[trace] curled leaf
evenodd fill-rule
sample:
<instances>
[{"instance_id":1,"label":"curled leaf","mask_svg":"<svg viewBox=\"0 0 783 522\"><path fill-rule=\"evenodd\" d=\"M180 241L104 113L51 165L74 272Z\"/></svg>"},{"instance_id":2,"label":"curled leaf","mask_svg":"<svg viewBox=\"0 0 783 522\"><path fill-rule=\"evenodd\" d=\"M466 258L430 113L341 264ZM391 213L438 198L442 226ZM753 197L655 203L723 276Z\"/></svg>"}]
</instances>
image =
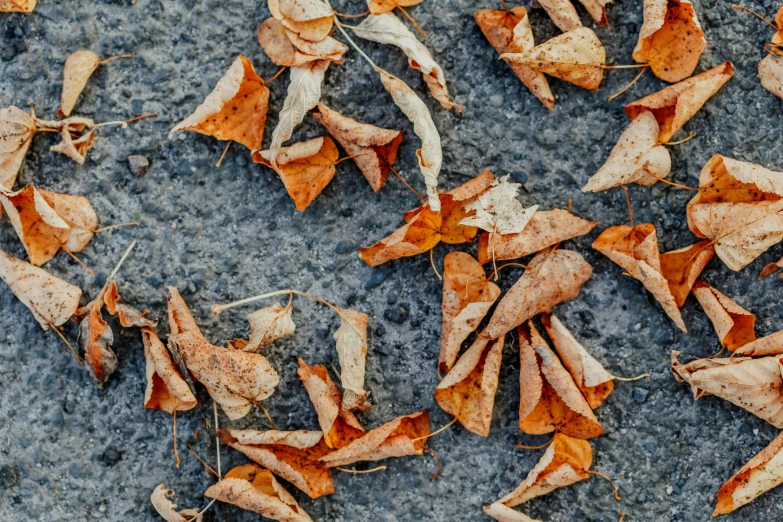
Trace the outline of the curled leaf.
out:
<instances>
[{"instance_id":1,"label":"curled leaf","mask_svg":"<svg viewBox=\"0 0 783 522\"><path fill-rule=\"evenodd\" d=\"M341 371L340 376L343 393L342 409L349 410L360 407L364 404L370 392L364 390L365 367L368 350L367 343L367 329L369 318L366 314L348 309L340 309L341 324L334 336Z\"/></svg>"},{"instance_id":2,"label":"curled leaf","mask_svg":"<svg viewBox=\"0 0 783 522\"><path fill-rule=\"evenodd\" d=\"M783 355L783 331L779 331L774 333L747 343L735 350L735 356L747 356L754 357L778 355Z\"/></svg>"},{"instance_id":3,"label":"curled leaf","mask_svg":"<svg viewBox=\"0 0 783 522\"><path fill-rule=\"evenodd\" d=\"M175 411L183 411L192 409L198 404L187 383L172 360L170 355L153 328L143 327L141 331L144 348L144 352L146 363L146 379L147 383L145 392L144 407L161 410L171 414Z\"/></svg>"},{"instance_id":4,"label":"curled leaf","mask_svg":"<svg viewBox=\"0 0 783 522\"><path fill-rule=\"evenodd\" d=\"M108 283L107 290L104 295L104 303L108 312L112 315L117 317L121 325L126 328L130 327L151 328L155 328L155 322L147 318L140 312L134 308L126 304L121 302L119 293L115 282L111 279Z\"/></svg>"},{"instance_id":5,"label":"curled leaf","mask_svg":"<svg viewBox=\"0 0 783 522\"><path fill-rule=\"evenodd\" d=\"M738 305L722 293L701 281L697 281L693 288L693 293L701 305L713 325L722 345L733 352L744 345L756 339L754 328L755 322L755 316Z\"/></svg>"},{"instance_id":6,"label":"curled leaf","mask_svg":"<svg viewBox=\"0 0 783 522\"><path fill-rule=\"evenodd\" d=\"M661 272L668 282L670 290L678 307L683 306L695 283L702 271L715 254L715 249L709 240L705 240L684 248L664 253L660 255Z\"/></svg>"},{"instance_id":7,"label":"curled leaf","mask_svg":"<svg viewBox=\"0 0 783 522\"><path fill-rule=\"evenodd\" d=\"M14 106L0 109L0 185L8 189L12 189L22 163L31 144L36 128L34 115L29 114Z\"/></svg>"},{"instance_id":8,"label":"curled leaf","mask_svg":"<svg viewBox=\"0 0 783 522\"><path fill-rule=\"evenodd\" d=\"M96 298L77 312L78 317L84 315L79 326L78 345L85 355L85 360L92 376L98 386L102 386L117 368L117 358L111 348L114 340L113 332L107 322L103 318L102 313L106 288L103 288Z\"/></svg>"},{"instance_id":9,"label":"curled leaf","mask_svg":"<svg viewBox=\"0 0 783 522\"><path fill-rule=\"evenodd\" d=\"M408 7L420 4L424 0L369 0L369 9L371 14L376 15L387 13L398 7Z\"/></svg>"},{"instance_id":10,"label":"curled leaf","mask_svg":"<svg viewBox=\"0 0 783 522\"><path fill-rule=\"evenodd\" d=\"M671 356L671 363L670 370L676 381L689 384L695 400L711 394L697 387L693 382L692 377L695 372L706 369L723 367L735 364L748 359L747 357L715 358L698 358L684 364L679 361L679 357L682 353L673 349Z\"/></svg>"},{"instance_id":11,"label":"curled leaf","mask_svg":"<svg viewBox=\"0 0 783 522\"><path fill-rule=\"evenodd\" d=\"M534 520L523 513L510 508L499 502L494 502L488 506L484 506L484 512L499 522L542 522L539 520Z\"/></svg>"},{"instance_id":12,"label":"curled leaf","mask_svg":"<svg viewBox=\"0 0 783 522\"><path fill-rule=\"evenodd\" d=\"M159 484L153 491L150 500L153 506L160 516L167 522L201 522L202 518L198 509L188 509L180 511L176 511L177 505L172 502L170 498L175 492L171 489L166 489L163 484Z\"/></svg>"},{"instance_id":13,"label":"curled leaf","mask_svg":"<svg viewBox=\"0 0 783 522\"><path fill-rule=\"evenodd\" d=\"M328 37L332 30L334 21L334 13L326 3L320 0L269 0L268 6L272 15L281 22L290 31L296 34L301 38L313 42L319 42Z\"/></svg>"},{"instance_id":14,"label":"curled leaf","mask_svg":"<svg viewBox=\"0 0 783 522\"><path fill-rule=\"evenodd\" d=\"M272 62L280 66L297 66L317 60L326 60L342 64L344 54L347 50L347 46L328 36L319 42L312 42L301 38L295 33L286 29L282 22L271 16L261 24L258 31L258 40L263 49Z\"/></svg>"}]
</instances>

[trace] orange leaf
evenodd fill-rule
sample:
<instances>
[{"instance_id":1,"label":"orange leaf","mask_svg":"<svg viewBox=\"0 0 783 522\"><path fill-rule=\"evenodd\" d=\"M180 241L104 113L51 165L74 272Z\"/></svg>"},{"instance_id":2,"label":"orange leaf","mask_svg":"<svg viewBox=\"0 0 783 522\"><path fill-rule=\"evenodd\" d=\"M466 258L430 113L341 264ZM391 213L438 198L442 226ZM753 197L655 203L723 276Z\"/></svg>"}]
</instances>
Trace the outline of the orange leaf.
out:
<instances>
[{"instance_id":1,"label":"orange leaf","mask_svg":"<svg viewBox=\"0 0 783 522\"><path fill-rule=\"evenodd\" d=\"M699 302L712 323L720 340L721 344L733 352L738 348L756 339L754 330L755 316L738 305L726 296L710 286L698 280L693 287L693 293Z\"/></svg>"},{"instance_id":2,"label":"orange leaf","mask_svg":"<svg viewBox=\"0 0 783 522\"><path fill-rule=\"evenodd\" d=\"M420 4L424 0L369 0L369 10L372 15L377 15L393 11L396 7L408 7Z\"/></svg>"},{"instance_id":3,"label":"orange leaf","mask_svg":"<svg viewBox=\"0 0 783 522\"><path fill-rule=\"evenodd\" d=\"M682 307L691 291L694 284L705 267L715 254L715 250L710 241L706 240L677 250L667 252L660 255L661 272L668 282L670 290L678 307Z\"/></svg>"},{"instance_id":4,"label":"orange leaf","mask_svg":"<svg viewBox=\"0 0 783 522\"><path fill-rule=\"evenodd\" d=\"M157 335L154 329L149 327L143 327L141 331L146 363L146 375L147 383L145 394L144 407L161 410L171 414L175 411L183 411L192 409L198 404L188 385L177 368L171 360L171 356Z\"/></svg>"}]
</instances>

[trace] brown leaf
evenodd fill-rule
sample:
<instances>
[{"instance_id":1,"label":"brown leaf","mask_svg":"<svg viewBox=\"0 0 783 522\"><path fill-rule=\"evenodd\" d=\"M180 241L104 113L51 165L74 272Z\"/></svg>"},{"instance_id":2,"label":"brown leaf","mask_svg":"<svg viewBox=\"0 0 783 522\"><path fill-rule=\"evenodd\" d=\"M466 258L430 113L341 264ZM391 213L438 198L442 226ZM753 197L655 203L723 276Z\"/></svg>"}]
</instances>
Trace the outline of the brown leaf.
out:
<instances>
[{"instance_id":1,"label":"brown leaf","mask_svg":"<svg viewBox=\"0 0 783 522\"><path fill-rule=\"evenodd\" d=\"M614 385L613 381L614 377L579 343L573 335L554 314L544 314L542 318L542 322L563 364L568 370L577 386L582 393L592 409L597 409L613 390Z\"/></svg>"},{"instance_id":2,"label":"brown leaf","mask_svg":"<svg viewBox=\"0 0 783 522\"><path fill-rule=\"evenodd\" d=\"M686 0L644 0L644 21L640 31L638 42L633 53L634 60L641 63L648 63L656 77L668 82L677 82L690 76L696 68L700 56L708 45L698 20L693 4Z\"/></svg>"},{"instance_id":3,"label":"brown leaf","mask_svg":"<svg viewBox=\"0 0 783 522\"><path fill-rule=\"evenodd\" d=\"M733 352L742 346L756 339L754 328L755 322L755 316L738 305L726 296L710 286L698 280L693 287L693 293L701 305L712 324L720 340L721 344Z\"/></svg>"},{"instance_id":4,"label":"brown leaf","mask_svg":"<svg viewBox=\"0 0 783 522\"><path fill-rule=\"evenodd\" d=\"M688 333L667 280L662 273L656 232L653 224L640 224L634 228L624 225L611 227L603 231L591 246L608 257L625 270L632 277L637 278L661 305L666 313L683 332Z\"/></svg>"},{"instance_id":5,"label":"brown leaf","mask_svg":"<svg viewBox=\"0 0 783 522\"><path fill-rule=\"evenodd\" d=\"M0 12L32 12L36 6L37 0L0 0Z\"/></svg>"},{"instance_id":6,"label":"brown leaf","mask_svg":"<svg viewBox=\"0 0 783 522\"><path fill-rule=\"evenodd\" d=\"M96 384L102 386L110 376L117 369L117 358L111 348L114 340L113 332L108 324L102 317L106 288L103 288L96 298L77 312L78 317L84 315L79 326L78 345L85 355L85 360Z\"/></svg>"},{"instance_id":7,"label":"brown leaf","mask_svg":"<svg viewBox=\"0 0 783 522\"><path fill-rule=\"evenodd\" d=\"M144 407L161 410L171 414L175 411L183 411L192 409L198 404L189 387L176 366L171 360L171 356L152 327L142 327L141 331L144 348L144 352L146 363L146 377L147 383L145 392Z\"/></svg>"},{"instance_id":8,"label":"brown leaf","mask_svg":"<svg viewBox=\"0 0 783 522\"><path fill-rule=\"evenodd\" d=\"M322 465L318 459L330 452L320 431L263 431L220 429L217 434L222 441L272 472L283 478L313 498L334 493L334 485L330 470Z\"/></svg>"},{"instance_id":9,"label":"brown leaf","mask_svg":"<svg viewBox=\"0 0 783 522\"><path fill-rule=\"evenodd\" d=\"M748 356L753 357L779 355L783 355L783 331L779 331L774 333L747 343L742 346L735 351L735 356Z\"/></svg>"},{"instance_id":10,"label":"brown leaf","mask_svg":"<svg viewBox=\"0 0 783 522\"><path fill-rule=\"evenodd\" d=\"M463 252L452 252L447 255L444 260L442 312L443 316L441 344L439 360L439 371L445 373L452 369L462 343L477 327L501 292L498 286L487 280L484 269L472 256Z\"/></svg>"},{"instance_id":11,"label":"brown leaf","mask_svg":"<svg viewBox=\"0 0 783 522\"><path fill-rule=\"evenodd\" d=\"M566 32L582 27L581 21L571 0L544 0L538 2L545 11L552 21L561 31Z\"/></svg>"},{"instance_id":12,"label":"brown leaf","mask_svg":"<svg viewBox=\"0 0 783 522\"><path fill-rule=\"evenodd\" d=\"M265 308L256 311L247 316L251 331L250 339L241 349L247 352L256 352L263 346L269 344L282 337L293 334L295 330L295 325L292 319L293 306L290 298L288 304L284 307L277 303Z\"/></svg>"},{"instance_id":13,"label":"brown leaf","mask_svg":"<svg viewBox=\"0 0 783 522\"><path fill-rule=\"evenodd\" d=\"M502 336L495 340L490 340L479 335L471 346L461 357L435 389L435 399L443 410L456 417L467 430L485 437L489 435L495 396L497 390L500 367L505 336Z\"/></svg>"},{"instance_id":14,"label":"brown leaf","mask_svg":"<svg viewBox=\"0 0 783 522\"><path fill-rule=\"evenodd\" d=\"M353 160L365 176L373 190L377 193L385 182L389 172L389 167L394 165L398 149L403 137L401 132L382 128L367 124L360 123L342 115L326 106L322 103L318 103L312 114L340 144L349 156L354 156Z\"/></svg>"},{"instance_id":15,"label":"brown leaf","mask_svg":"<svg viewBox=\"0 0 783 522\"><path fill-rule=\"evenodd\" d=\"M134 308L121 302L118 290L115 282L111 279L108 284L108 288L104 295L104 301L107 311L112 315L117 317L121 325L126 328L131 327L149 328L154 329L156 323L146 317L140 312Z\"/></svg>"},{"instance_id":16,"label":"brown leaf","mask_svg":"<svg viewBox=\"0 0 783 522\"><path fill-rule=\"evenodd\" d=\"M547 312L555 305L578 296L582 285L587 281L592 273L592 268L579 253L569 250L559 249L540 253L529 263L529 268L500 301L486 329L490 338L496 338L540 313Z\"/></svg>"},{"instance_id":17,"label":"brown leaf","mask_svg":"<svg viewBox=\"0 0 783 522\"><path fill-rule=\"evenodd\" d=\"M93 52L89 50L80 50L69 55L65 62L63 74L63 87L61 97L61 105L58 111L58 116L62 116L69 117L79 97L91 75L101 64L101 59Z\"/></svg>"},{"instance_id":18,"label":"brown leaf","mask_svg":"<svg viewBox=\"0 0 783 522\"><path fill-rule=\"evenodd\" d=\"M337 63L343 63L343 55L347 50L347 46L328 36L319 42L312 42L301 38L295 33L286 29L283 23L273 17L269 17L261 24L258 30L258 40L264 51L273 63L280 66L296 66L317 60L327 60Z\"/></svg>"},{"instance_id":19,"label":"brown leaf","mask_svg":"<svg viewBox=\"0 0 783 522\"><path fill-rule=\"evenodd\" d=\"M530 321L526 328L521 326L518 330L520 337L520 415L519 427L523 432L531 434L545 434L555 432L582 439L594 438L603 434L603 430L590 407L571 376L537 331Z\"/></svg>"},{"instance_id":20,"label":"brown leaf","mask_svg":"<svg viewBox=\"0 0 783 522\"><path fill-rule=\"evenodd\" d=\"M268 108L269 89L264 85L264 81L255 72L251 61L240 55L233 63L227 72L218 82L215 88L191 115L171 129L168 136L170 141L176 131L189 130L215 137L220 140L232 140L240 143L252 151L261 149Z\"/></svg>"},{"instance_id":21,"label":"brown leaf","mask_svg":"<svg viewBox=\"0 0 783 522\"><path fill-rule=\"evenodd\" d=\"M340 153L331 138L326 136L303 142L296 143L290 146L281 148L276 158L277 170L289 194L295 202L297 210L303 211L328 184L334 176L336 170L335 165ZM271 150L267 150L253 153L253 160L273 168Z\"/></svg>"},{"instance_id":22,"label":"brown leaf","mask_svg":"<svg viewBox=\"0 0 783 522\"><path fill-rule=\"evenodd\" d=\"M704 104L711 97L733 76L734 68L733 64L727 61L725 63L649 95L625 106L626 114L633 120L643 112L648 111L652 112L660 126L659 141L666 144L682 126L693 117Z\"/></svg>"},{"instance_id":23,"label":"brown leaf","mask_svg":"<svg viewBox=\"0 0 783 522\"><path fill-rule=\"evenodd\" d=\"M267 3L272 16L283 23L288 30L296 34L301 38L313 42L319 42L328 37L332 30L334 19L334 13L328 5L320 0L273 0Z\"/></svg>"},{"instance_id":24,"label":"brown leaf","mask_svg":"<svg viewBox=\"0 0 783 522\"><path fill-rule=\"evenodd\" d=\"M523 513L510 508L503 504L498 502L495 502L488 506L484 506L484 512L499 522L542 522L539 520L534 520Z\"/></svg>"},{"instance_id":25,"label":"brown leaf","mask_svg":"<svg viewBox=\"0 0 783 522\"><path fill-rule=\"evenodd\" d=\"M499 54L516 53L523 53L534 48L535 44L526 9L522 6L513 8L509 11L503 10L483 10L474 13L474 18L479 27L486 38ZM510 67L523 83L547 108L551 109L555 101L544 73L538 72L524 64L507 61Z\"/></svg>"},{"instance_id":26,"label":"brown leaf","mask_svg":"<svg viewBox=\"0 0 783 522\"><path fill-rule=\"evenodd\" d=\"M218 482L209 487L204 494L205 496L236 505L240 508L258 513L265 517L282 522L312 522L312 520L298 504L294 498L280 485L271 473L254 464L245 464L232 469Z\"/></svg>"},{"instance_id":27,"label":"brown leaf","mask_svg":"<svg viewBox=\"0 0 783 522\"><path fill-rule=\"evenodd\" d=\"M671 365L670 370L677 381L689 384L695 399L712 394L700 389L693 384L692 377L693 373L704 369L722 367L738 363L749 358L736 356L729 358L701 358L695 359L685 364L680 363L678 359L682 353L673 349L671 356Z\"/></svg>"},{"instance_id":28,"label":"brown leaf","mask_svg":"<svg viewBox=\"0 0 783 522\"><path fill-rule=\"evenodd\" d=\"M371 14L376 15L389 12L398 7L408 7L420 4L424 0L369 0L369 9Z\"/></svg>"},{"instance_id":29,"label":"brown leaf","mask_svg":"<svg viewBox=\"0 0 783 522\"><path fill-rule=\"evenodd\" d=\"M511 507L524 503L533 498L548 494L558 488L570 485L590 477L587 471L592 463L592 449L589 442L572 438L560 433L556 433L552 442L536 465L529 473L524 481L512 492L496 502Z\"/></svg>"},{"instance_id":30,"label":"brown leaf","mask_svg":"<svg viewBox=\"0 0 783 522\"><path fill-rule=\"evenodd\" d=\"M81 295L81 289L51 275L44 270L11 256L0 250L0 276L11 289L14 294L31 312L44 330L64 324L76 313Z\"/></svg>"},{"instance_id":31,"label":"brown leaf","mask_svg":"<svg viewBox=\"0 0 783 522\"><path fill-rule=\"evenodd\" d=\"M321 365L308 365L299 357L299 365L298 374L306 389L309 397L315 408L324 437L325 442L329 448L341 449L366 433L352 412L342 408L343 397L341 393L330 377L325 366Z\"/></svg>"},{"instance_id":32,"label":"brown leaf","mask_svg":"<svg viewBox=\"0 0 783 522\"><path fill-rule=\"evenodd\" d=\"M168 340L169 349L176 357L180 357L193 376L206 387L211 397L218 402L231 420L243 417L251 410L253 403L265 399L273 393L279 381L279 376L263 355L232 349L228 349L212 345L203 336L195 323L179 293L175 288L169 286L169 322L171 334Z\"/></svg>"},{"instance_id":33,"label":"brown leaf","mask_svg":"<svg viewBox=\"0 0 783 522\"><path fill-rule=\"evenodd\" d=\"M660 255L661 272L668 282L670 290L679 309L683 306L695 283L702 271L715 254L715 249L708 239L683 248L665 253Z\"/></svg>"},{"instance_id":34,"label":"brown leaf","mask_svg":"<svg viewBox=\"0 0 783 522\"><path fill-rule=\"evenodd\" d=\"M760 280L765 278L772 274L777 272L781 268L783 268L783 257L781 259L773 263L767 264L762 270L758 278ZM783 275L780 276L783 277Z\"/></svg>"},{"instance_id":35,"label":"brown leaf","mask_svg":"<svg viewBox=\"0 0 783 522\"><path fill-rule=\"evenodd\" d=\"M727 514L749 503L759 496L783 483L783 433L780 433L771 443L755 456L723 485L720 489L717 496L717 504L712 517L723 514Z\"/></svg>"},{"instance_id":36,"label":"brown leaf","mask_svg":"<svg viewBox=\"0 0 783 522\"><path fill-rule=\"evenodd\" d=\"M320 459L327 467L343 466L361 461L374 461L392 457L398 457L422 454L426 440L415 440L430 434L429 416L427 410L413 414L399 417L367 433L346 446L332 452Z\"/></svg>"},{"instance_id":37,"label":"brown leaf","mask_svg":"<svg viewBox=\"0 0 783 522\"><path fill-rule=\"evenodd\" d=\"M369 318L366 314L348 309L340 309L341 324L334 336L341 372L340 376L343 393L342 409L349 410L362 407L369 395L369 391L364 390L365 367L368 350L367 343L367 329Z\"/></svg>"},{"instance_id":38,"label":"brown leaf","mask_svg":"<svg viewBox=\"0 0 783 522\"><path fill-rule=\"evenodd\" d=\"M36 130L35 117L14 106L0 109L0 185L8 189L12 189L23 160L31 144ZM0 0L0 11L2 11L2 0Z\"/></svg>"},{"instance_id":39,"label":"brown leaf","mask_svg":"<svg viewBox=\"0 0 783 522\"><path fill-rule=\"evenodd\" d=\"M554 209L547 211L537 211L522 231L516 234L482 233L479 240L478 251L478 260L482 264L492 260L494 255L494 260L507 260L527 256L564 241L588 234L599 222L591 222L575 216L569 212L561 209Z\"/></svg>"},{"instance_id":40,"label":"brown leaf","mask_svg":"<svg viewBox=\"0 0 783 522\"><path fill-rule=\"evenodd\" d=\"M173 495L174 491L170 489L166 489L163 484L159 484L154 490L150 498L152 505L160 516L167 522L201 522L202 518L198 509L188 509L180 511L176 511L177 506L168 498Z\"/></svg>"}]
</instances>

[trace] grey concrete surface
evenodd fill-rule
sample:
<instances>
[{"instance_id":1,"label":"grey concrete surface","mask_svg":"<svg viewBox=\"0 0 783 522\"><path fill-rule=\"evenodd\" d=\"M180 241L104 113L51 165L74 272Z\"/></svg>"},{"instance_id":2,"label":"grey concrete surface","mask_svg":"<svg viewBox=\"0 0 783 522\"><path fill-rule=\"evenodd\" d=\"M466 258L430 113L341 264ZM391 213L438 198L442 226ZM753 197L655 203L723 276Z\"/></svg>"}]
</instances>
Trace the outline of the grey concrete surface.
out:
<instances>
[{"instance_id":1,"label":"grey concrete surface","mask_svg":"<svg viewBox=\"0 0 783 522\"><path fill-rule=\"evenodd\" d=\"M247 152L235 144L221 169L213 168L224 144L208 137L186 132L168 143L166 132L201 102L239 52L252 59L260 76L270 78L277 69L262 53L254 33L268 13L265 2L199 0L40 1L33 15L0 14L0 105L34 106L41 117L53 118L58 107L64 58L84 47L104 56L133 52L137 56L98 69L74 112L106 122L156 110L161 116L124 129L102 128L84 167L48 150L53 136L37 136L16 183L89 196L103 224L138 220L142 225L97 235L81 257L99 273L94 279L62 253L46 266L52 273L80 286L91 300L132 238L139 244L117 278L124 300L165 320L165 285L179 287L210 340L217 343L248 333L244 308L214 318L210 305L292 286L371 315L367 380L375 407L359 418L369 428L399 415L429 408L434 428L450 420L433 400L440 333L441 286L424 255L372 269L357 259L357 250L394 230L417 200L393 177L377 196L351 162L342 163L334 180L305 212L299 214L273 171L250 162ZM531 501L523 510L544 522L615 521L624 510L627 521L700 522L709 520L718 487L777 434L773 427L725 401L710 397L696 402L668 371L671 348L702 357L718 351L717 338L695 299L689 298L683 313L691 335L682 335L638 282L621 275L621 269L589 247L602 228L628 221L622 191L584 195L578 190L603 162L627 123L621 105L664 86L649 73L617 102L605 100L634 77L636 70L610 70L598 92L588 92L557 80L550 81L558 104L547 112L498 58L473 22L472 12L498 4L463 0L427 0L410 11L430 36L426 43L443 68L456 101L465 107L464 117L442 111L430 97L424 96L442 136L445 161L440 184L448 190L487 168L523 183L522 202L564 208L569 197L577 214L602 223L591 235L564 245L582 253L595 269L579 298L556 307L556 313L610 371L622 376L651 371L652 379L621 384L597 412L607 434L593 441L595 468L617 479L623 500L616 503L606 482L595 478ZM206 393L201 389L202 406L177 418L181 468L174 467L171 416L143 409L144 361L140 337L134 330L116 335L119 369L100 390L55 335L40 328L4 285L0 291L0 519L5 522L109 520L158 521L147 498L161 481L176 490L179 507L205 506L202 494L213 479L186 449L187 442L214 466L215 446L204 428L212 414ZM540 444L547 438L523 435L518 428L518 364L515 340L506 347L490 436L485 440L456 426L430 441L443 462L441 476L432 484L435 461L429 456L388 461L386 472L354 476L336 472L336 494L314 501L288 487L315 521L487 521L480 507L512 490L543 452L515 450L515 443ZM698 72L730 59L736 64L736 76L684 127L699 137L672 149L674 181L695 186L700 168L716 152L783 170L783 103L760 87L755 69L772 32L752 16L735 12L728 1L695 0L708 43ZM296 298L297 333L263 351L281 375L281 385L266 404L281 429L317 429L317 418L296 375L296 359L337 366L332 337L337 318L323 306ZM418 140L373 73L354 51L341 66L330 67L324 87L325 102L348 116L405 132L398 167L421 190L414 154ZM780 278L755 281L761 267L783 255L780 244L736 274L715 258L703 278L757 315L759 336L783 328ZM652 188L630 187L637 222L654 222L664 251L694 242L686 224L685 205L692 194L659 183ZM639 1L609 4L609 28L596 28L612 64L629 64L642 18ZM424 83L395 49L360 42L373 59L424 94ZM783 519L783 491L777 489L724 521ZM260 516L217 503L205 517L207 521L257 521ZM267 141L285 97L286 75L272 83ZM0 222L0 248L22 258L25 254L7 220ZM530 17L539 43L557 32L540 9ZM265 418L256 411L234 424L221 414L221 426L265 428ZM127 157L144 154L151 164L142 178L130 174ZM325 134L310 116L293 136L299 140ZM336 10L356 13L365 9L360 1L335 0ZM222 450L223 470L245 461L236 451ZM766 0L746 4L771 17L778 6ZM521 273L513 268L502 273L500 285L507 290ZM438 246L434 255L438 265L452 247ZM577 8L584 23L595 27L581 6ZM476 243L458 247L474 254Z\"/></svg>"}]
</instances>

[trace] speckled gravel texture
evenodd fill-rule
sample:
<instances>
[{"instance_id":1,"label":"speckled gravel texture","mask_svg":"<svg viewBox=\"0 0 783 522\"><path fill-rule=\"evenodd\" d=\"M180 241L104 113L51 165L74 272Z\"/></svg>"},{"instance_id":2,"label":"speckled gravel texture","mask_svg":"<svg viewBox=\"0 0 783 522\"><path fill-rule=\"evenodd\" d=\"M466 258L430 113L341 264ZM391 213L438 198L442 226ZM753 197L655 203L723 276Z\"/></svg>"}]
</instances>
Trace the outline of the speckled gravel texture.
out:
<instances>
[{"instance_id":1,"label":"speckled gravel texture","mask_svg":"<svg viewBox=\"0 0 783 522\"><path fill-rule=\"evenodd\" d=\"M200 103L240 52L252 59L260 76L270 78L277 70L257 45L256 28L269 14L263 1L121 0L83 1L41 0L34 14L0 14L0 105L34 106L40 117L53 118L59 105L63 62L69 53L88 47L103 57L134 52L137 58L102 66L90 81L74 113L107 122L153 111L161 115L123 129L104 128L82 168L50 150L54 136L37 136L16 183L89 196L103 225L138 220L141 226L99 234L81 256L99 274L94 279L62 253L45 268L84 289L83 303L93 297L132 238L139 244L117 277L123 299L165 323L166 285L178 286L209 339L217 344L248 333L245 307L214 317L210 305L290 286L371 315L367 380L374 408L359 417L366 427L376 427L398 415L429 409L434 429L450 420L433 401L440 336L441 286L425 254L370 268L357 258L357 249L389 234L418 201L393 176L376 196L351 161L340 164L335 179L305 212L297 212L274 171L251 163L247 151L234 144L221 169L213 167L225 144L200 134L182 133L171 143L166 132ZM426 43L444 69L455 100L465 107L464 117L444 111L426 94L424 82L396 49L359 42L374 60L422 93L443 139L444 164L439 183L449 190L487 168L522 182L521 201L548 209L573 204L574 213L602 223L589 236L562 245L582 253L595 270L579 297L555 308L559 317L613 374L630 376L650 371L651 379L621 384L596 413L607 433L593 442L595 468L617 479L623 501L615 501L607 482L594 478L527 503L522 510L543 521L616 521L624 510L628 521L708 521L719 486L777 434L772 426L723 400L709 397L695 402L686 387L675 382L668 370L671 349L703 357L718 352L718 340L697 302L691 296L682 311L691 335L682 335L638 282L589 246L602 228L628 222L622 190L583 195L578 188L600 167L628 122L621 105L665 86L649 73L617 102L606 100L635 76L636 70L610 70L596 93L551 79L557 103L550 113L530 94L488 44L473 21L472 12L498 5L464 0L427 0L410 11L430 36ZM111 520L158 521L148 498L159 482L176 489L179 507L201 507L212 477L187 450L186 443L215 466L215 441L207 436L212 409L203 388L200 407L178 416L179 470L174 465L171 416L142 408L145 383L142 344L136 330L117 334L118 370L101 390L52 332L44 332L4 285L0 291L0 514L2 522ZM287 486L315 521L488 521L480 507L515 488L543 453L515 449L516 444L542 444L548 437L523 435L518 428L518 364L516 338L505 349L490 436L486 440L455 426L429 442L442 461L441 476L432 483L436 463L430 455L387 461L388 470L368 475L335 474L336 494L314 500ZM716 152L783 171L782 102L761 88L755 71L772 31L748 14L735 12L728 1L696 0L696 7L709 44L697 72L732 59L736 75L680 132L699 134L693 141L672 148L673 181L694 186L702 166ZM277 392L265 403L280 429L318 429L316 415L296 374L297 359L338 366L332 338L338 318L322 305L295 298L296 334L263 350L282 377ZM419 142L369 66L351 51L343 65L329 68L324 88L325 103L349 116L406 133L397 167L421 190L414 154ZM780 244L737 274L714 258L702 278L756 314L759 336L783 329L780 278L756 279L761 267L783 255ZM636 221L655 223L662 252L695 242L684 220L689 193L660 183L651 188L630 186ZM580 5L578 11L603 41L611 64L629 64L642 18L641 0L609 5L610 28L596 27ZM723 521L783 519L783 491L772 491ZM260 517L217 502L205 517L205 521L251 521ZM267 141L286 93L287 73L272 83ZM22 258L25 254L7 220L1 221L0 248ZM557 33L541 9L535 9L530 20L539 43ZM233 424L221 413L220 426L266 429L266 419L257 410ZM293 136L299 141L326 133L309 115ZM143 178L130 174L127 157L144 154L151 164ZM223 448L222 470L246 461L239 453ZM365 9L361 2L335 1L337 11L357 13ZM503 271L499 283L506 290L521 274L518 268ZM767 0L747 5L771 17L778 6ZM438 266L451 247L440 245L434 253ZM475 253L476 243L457 247ZM75 324L65 334L75 341Z\"/></svg>"}]
</instances>

